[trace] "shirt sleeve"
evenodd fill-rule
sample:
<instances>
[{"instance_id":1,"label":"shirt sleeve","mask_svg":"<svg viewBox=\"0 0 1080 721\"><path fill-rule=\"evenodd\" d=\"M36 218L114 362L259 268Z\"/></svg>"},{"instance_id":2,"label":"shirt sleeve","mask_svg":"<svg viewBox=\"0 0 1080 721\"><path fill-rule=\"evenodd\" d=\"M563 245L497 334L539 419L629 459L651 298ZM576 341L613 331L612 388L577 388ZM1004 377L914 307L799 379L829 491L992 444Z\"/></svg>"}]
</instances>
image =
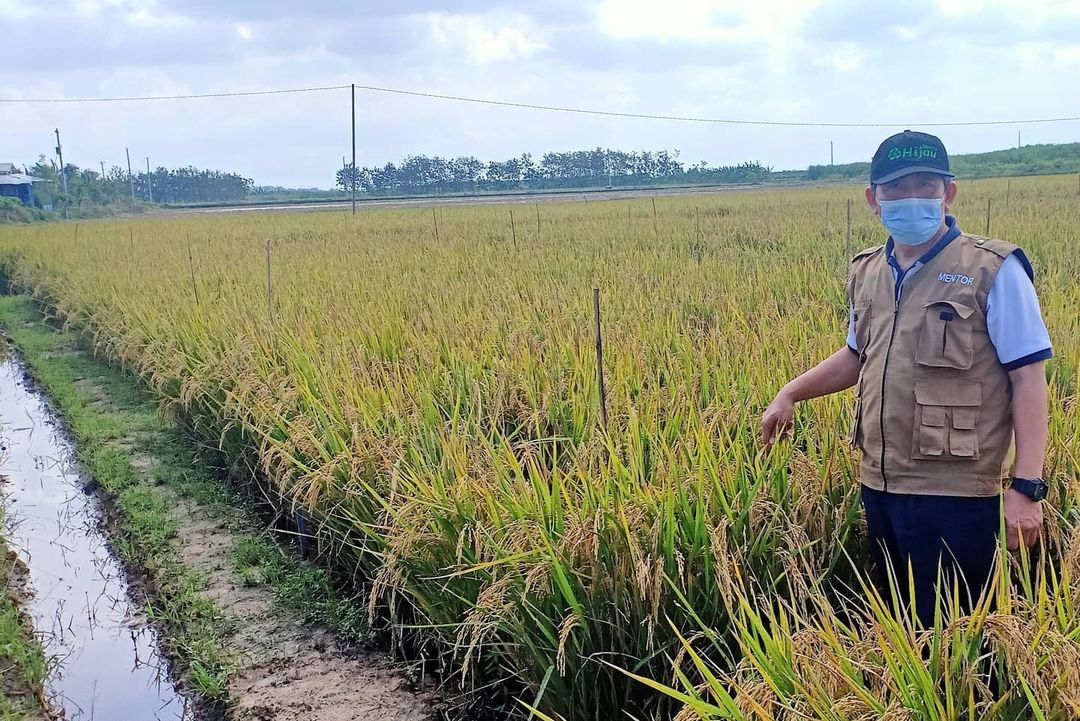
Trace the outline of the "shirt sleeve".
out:
<instances>
[{"instance_id":1,"label":"shirt sleeve","mask_svg":"<svg viewBox=\"0 0 1080 721\"><path fill-rule=\"evenodd\" d=\"M996 276L987 297L987 321L988 333L1001 363L1009 371L1052 357L1050 338L1042 316L1041 310L1027 262L1021 251L1016 251L1004 261Z\"/></svg>"},{"instance_id":2,"label":"shirt sleeve","mask_svg":"<svg viewBox=\"0 0 1080 721\"><path fill-rule=\"evenodd\" d=\"M850 351L857 355L859 354L859 350L857 346L857 341L855 332L854 317L854 311L853 307L849 305L849 320L847 334L847 345Z\"/></svg>"}]
</instances>

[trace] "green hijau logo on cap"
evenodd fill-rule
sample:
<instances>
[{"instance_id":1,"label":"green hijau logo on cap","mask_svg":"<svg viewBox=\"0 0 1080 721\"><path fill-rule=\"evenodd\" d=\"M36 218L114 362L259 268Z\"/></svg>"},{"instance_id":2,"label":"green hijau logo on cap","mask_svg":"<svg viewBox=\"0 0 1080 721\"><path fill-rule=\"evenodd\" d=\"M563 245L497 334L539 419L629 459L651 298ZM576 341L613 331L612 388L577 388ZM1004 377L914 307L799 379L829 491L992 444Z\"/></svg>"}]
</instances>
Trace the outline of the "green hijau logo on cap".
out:
<instances>
[{"instance_id":1,"label":"green hijau logo on cap","mask_svg":"<svg viewBox=\"0 0 1080 721\"><path fill-rule=\"evenodd\" d=\"M936 158L937 153L937 149L928 145L916 145L918 146L895 147L890 149L887 156L889 160L931 158Z\"/></svg>"}]
</instances>

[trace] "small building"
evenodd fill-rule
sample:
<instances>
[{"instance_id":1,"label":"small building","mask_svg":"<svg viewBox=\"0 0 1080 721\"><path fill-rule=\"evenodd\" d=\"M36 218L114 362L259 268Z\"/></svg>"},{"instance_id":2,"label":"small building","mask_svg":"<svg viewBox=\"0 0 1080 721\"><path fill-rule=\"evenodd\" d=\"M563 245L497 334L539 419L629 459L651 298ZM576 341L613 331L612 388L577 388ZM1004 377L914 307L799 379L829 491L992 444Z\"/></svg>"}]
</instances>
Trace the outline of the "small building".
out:
<instances>
[{"instance_id":1,"label":"small building","mask_svg":"<svg viewBox=\"0 0 1080 721\"><path fill-rule=\"evenodd\" d=\"M31 205L33 200L32 183L41 182L43 179L21 173L13 163L0 163L0 197L17 197L24 205Z\"/></svg>"}]
</instances>

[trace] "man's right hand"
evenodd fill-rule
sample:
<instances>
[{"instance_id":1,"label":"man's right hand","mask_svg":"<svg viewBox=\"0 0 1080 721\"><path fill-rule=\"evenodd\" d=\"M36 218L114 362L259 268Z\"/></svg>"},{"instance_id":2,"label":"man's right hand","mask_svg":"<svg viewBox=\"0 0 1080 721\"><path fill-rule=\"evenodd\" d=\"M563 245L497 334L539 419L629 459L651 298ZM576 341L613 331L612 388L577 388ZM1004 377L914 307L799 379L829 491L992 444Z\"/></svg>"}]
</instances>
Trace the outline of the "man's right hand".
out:
<instances>
[{"instance_id":1,"label":"man's right hand","mask_svg":"<svg viewBox=\"0 0 1080 721\"><path fill-rule=\"evenodd\" d=\"M763 445L768 448L783 437L790 429L793 417L794 407L794 400L782 389L776 396L763 413L761 440Z\"/></svg>"}]
</instances>

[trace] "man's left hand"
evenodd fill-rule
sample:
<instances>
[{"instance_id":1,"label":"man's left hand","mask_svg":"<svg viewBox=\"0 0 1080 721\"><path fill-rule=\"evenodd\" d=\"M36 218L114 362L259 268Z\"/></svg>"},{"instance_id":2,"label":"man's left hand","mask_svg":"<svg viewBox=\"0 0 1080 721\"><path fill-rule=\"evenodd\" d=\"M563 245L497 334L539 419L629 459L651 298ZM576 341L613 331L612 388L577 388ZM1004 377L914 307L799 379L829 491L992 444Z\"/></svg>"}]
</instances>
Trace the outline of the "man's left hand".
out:
<instances>
[{"instance_id":1,"label":"man's left hand","mask_svg":"<svg viewBox=\"0 0 1080 721\"><path fill-rule=\"evenodd\" d=\"M1018 491L1011 488L1005 491L1004 506L1007 548L1011 551L1015 551L1019 549L1020 538L1023 538L1025 546L1030 548L1037 542L1043 525L1043 513L1042 502L1034 501Z\"/></svg>"}]
</instances>

